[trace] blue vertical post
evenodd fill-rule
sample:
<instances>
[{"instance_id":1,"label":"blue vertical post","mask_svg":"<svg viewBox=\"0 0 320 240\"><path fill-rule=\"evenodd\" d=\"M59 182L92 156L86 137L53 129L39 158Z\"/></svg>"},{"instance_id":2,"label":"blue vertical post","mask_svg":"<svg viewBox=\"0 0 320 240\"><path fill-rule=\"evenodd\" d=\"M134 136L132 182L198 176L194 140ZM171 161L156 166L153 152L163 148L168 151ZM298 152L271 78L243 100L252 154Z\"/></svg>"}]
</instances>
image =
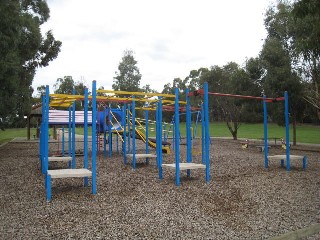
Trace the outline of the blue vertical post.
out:
<instances>
[{"instance_id":1,"label":"blue vertical post","mask_svg":"<svg viewBox=\"0 0 320 240\"><path fill-rule=\"evenodd\" d=\"M106 144L107 142L106 137L107 133L106 135L107 127L107 121L106 123L107 115L106 109L104 106L103 111L103 120L104 118L103 125L103 142L104 146L103 144L104 157L106 158L107 154Z\"/></svg>"},{"instance_id":2,"label":"blue vertical post","mask_svg":"<svg viewBox=\"0 0 320 240\"><path fill-rule=\"evenodd\" d=\"M87 169L88 169L88 88L85 88L84 91L85 96L84 97L84 168ZM88 177L85 177L84 180L84 185L87 186L88 186Z\"/></svg>"},{"instance_id":3,"label":"blue vertical post","mask_svg":"<svg viewBox=\"0 0 320 240\"><path fill-rule=\"evenodd\" d=\"M290 161L290 144L289 127L289 104L288 93L286 90L284 94L285 102L285 116L286 134L286 170L289 171L290 171L291 164Z\"/></svg>"},{"instance_id":4,"label":"blue vertical post","mask_svg":"<svg viewBox=\"0 0 320 240\"><path fill-rule=\"evenodd\" d=\"M149 137L149 124L148 120L149 122L148 116L149 118L148 110L145 110L145 118L146 124L145 122L146 136L146 154L149 154L149 147L148 143ZM149 158L146 158L146 164L149 164ZM147 105L146 106L147 108Z\"/></svg>"},{"instance_id":5,"label":"blue vertical post","mask_svg":"<svg viewBox=\"0 0 320 240\"><path fill-rule=\"evenodd\" d=\"M128 109L127 107L128 116L127 114L128 120L128 148L127 150L129 154L131 151L131 143L130 145L131 137L131 127L130 112L131 106L132 105L128 104Z\"/></svg>"},{"instance_id":6,"label":"blue vertical post","mask_svg":"<svg viewBox=\"0 0 320 240\"><path fill-rule=\"evenodd\" d=\"M108 130L109 150L108 156L111 157L112 155L112 126L111 122L112 118L110 105L109 104L108 111L108 115L109 119L108 124Z\"/></svg>"},{"instance_id":7,"label":"blue vertical post","mask_svg":"<svg viewBox=\"0 0 320 240\"><path fill-rule=\"evenodd\" d=\"M206 157L205 150L205 128L204 111L204 105L202 102L201 107L201 149L202 163L205 164L205 155Z\"/></svg>"},{"instance_id":8,"label":"blue vertical post","mask_svg":"<svg viewBox=\"0 0 320 240\"><path fill-rule=\"evenodd\" d=\"M45 180L46 194L47 201L50 201L51 199L51 179L50 175L47 174L48 168L48 154L49 148L48 150L49 132L49 101L50 103L49 96L49 87L47 84L46 88L45 97L45 108L44 113L45 113L43 117L44 117L44 153L43 164L45 176Z\"/></svg>"},{"instance_id":9,"label":"blue vertical post","mask_svg":"<svg viewBox=\"0 0 320 240\"><path fill-rule=\"evenodd\" d=\"M157 102L156 105L156 124L155 122L156 134L156 162L158 169L160 165L159 145L159 139L157 137L159 134L159 102ZM159 177L160 179L160 174Z\"/></svg>"},{"instance_id":10,"label":"blue vertical post","mask_svg":"<svg viewBox=\"0 0 320 240\"><path fill-rule=\"evenodd\" d=\"M135 171L136 167L136 141L135 137L136 139L136 134L135 129L136 131L135 120L135 103L134 96L131 97L133 98L132 105L132 166Z\"/></svg>"},{"instance_id":11,"label":"blue vertical post","mask_svg":"<svg viewBox=\"0 0 320 240\"><path fill-rule=\"evenodd\" d=\"M180 184L180 151L179 136L180 132L179 134L179 89L177 88L175 88L175 155L176 173L176 177L175 182L176 186L179 186Z\"/></svg>"},{"instance_id":12,"label":"blue vertical post","mask_svg":"<svg viewBox=\"0 0 320 240\"><path fill-rule=\"evenodd\" d=\"M45 138L45 104L46 104L45 99L45 95L42 95L42 116L40 128L40 155L41 171L43 175L45 173L44 168L44 160Z\"/></svg>"},{"instance_id":13,"label":"blue vertical post","mask_svg":"<svg viewBox=\"0 0 320 240\"><path fill-rule=\"evenodd\" d=\"M191 163L192 161L192 152L191 135L191 114L190 99L188 95L189 93L189 89L186 89L185 93L186 95L186 132L186 139L187 157L187 163ZM190 177L191 172L189 168L187 171L187 176Z\"/></svg>"},{"instance_id":14,"label":"blue vertical post","mask_svg":"<svg viewBox=\"0 0 320 240\"><path fill-rule=\"evenodd\" d=\"M268 119L267 106L266 97L264 94L263 99L263 103L264 121L264 156L265 160L264 162L265 168L268 168Z\"/></svg>"},{"instance_id":15,"label":"blue vertical post","mask_svg":"<svg viewBox=\"0 0 320 240\"><path fill-rule=\"evenodd\" d=\"M97 105L96 98L96 82L95 79L92 83L92 194L96 194L97 190L96 183L96 156L97 152L96 145L96 124L97 120L96 117L97 117L96 113L97 109L96 110Z\"/></svg>"},{"instance_id":16,"label":"blue vertical post","mask_svg":"<svg viewBox=\"0 0 320 240\"><path fill-rule=\"evenodd\" d=\"M127 107L126 102L123 106L122 111L123 117L122 119L123 123L122 121L123 131L123 140L122 147L124 160L124 164L127 164L127 158L126 153L127 155L126 145L127 139L126 134L127 136L126 129L127 127L126 122L127 116L126 118Z\"/></svg>"},{"instance_id":17,"label":"blue vertical post","mask_svg":"<svg viewBox=\"0 0 320 240\"><path fill-rule=\"evenodd\" d=\"M156 136L157 139L159 139L159 154L159 160L158 164L159 178L162 179L162 164L163 160L162 143L162 98L160 95L158 105L158 110L159 111L158 126L159 131L158 132L159 135Z\"/></svg>"},{"instance_id":18,"label":"blue vertical post","mask_svg":"<svg viewBox=\"0 0 320 240\"><path fill-rule=\"evenodd\" d=\"M76 164L75 153L76 146L75 131L75 111L76 105L75 100L72 105L72 165L71 163L72 167L72 168L76 168ZM75 89L73 89L73 96L75 93Z\"/></svg>"},{"instance_id":19,"label":"blue vertical post","mask_svg":"<svg viewBox=\"0 0 320 240\"><path fill-rule=\"evenodd\" d=\"M208 88L208 84L206 81L204 84L204 109L205 115L204 113L205 121L205 134L206 138L205 145L205 149L206 155L205 153L206 171L206 182L209 182L210 180L210 152L209 145L210 141L209 128L209 113Z\"/></svg>"},{"instance_id":20,"label":"blue vertical post","mask_svg":"<svg viewBox=\"0 0 320 240\"><path fill-rule=\"evenodd\" d=\"M72 120L71 107L68 108L69 113L69 117L68 128L68 156L71 156L71 148L72 150L71 143L71 134L72 124ZM69 167L71 167L70 165Z\"/></svg>"},{"instance_id":21,"label":"blue vertical post","mask_svg":"<svg viewBox=\"0 0 320 240\"><path fill-rule=\"evenodd\" d=\"M46 189L46 198L48 202L51 201L52 196L51 193L51 177L50 175L46 175L45 181Z\"/></svg>"},{"instance_id":22,"label":"blue vertical post","mask_svg":"<svg viewBox=\"0 0 320 240\"><path fill-rule=\"evenodd\" d=\"M64 133L65 135L64 127L63 125L62 130L62 151L61 149L62 153L62 156L64 156L65 150L65 138Z\"/></svg>"}]
</instances>

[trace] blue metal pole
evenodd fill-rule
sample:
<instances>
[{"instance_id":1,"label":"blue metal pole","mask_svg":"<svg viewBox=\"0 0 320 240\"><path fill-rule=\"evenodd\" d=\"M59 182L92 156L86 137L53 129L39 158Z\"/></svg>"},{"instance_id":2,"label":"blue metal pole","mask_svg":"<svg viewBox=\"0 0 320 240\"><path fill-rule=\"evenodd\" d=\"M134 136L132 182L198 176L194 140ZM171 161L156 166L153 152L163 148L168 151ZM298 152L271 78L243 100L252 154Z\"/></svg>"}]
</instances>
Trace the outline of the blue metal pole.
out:
<instances>
[{"instance_id":1,"label":"blue metal pole","mask_svg":"<svg viewBox=\"0 0 320 240\"><path fill-rule=\"evenodd\" d=\"M73 155L71 153L71 135L72 123L71 125L72 121L71 115L72 117L71 111L71 107L68 108L69 113L69 117L68 128L68 156L69 156ZM71 166L72 165L68 166L71 167Z\"/></svg>"},{"instance_id":2,"label":"blue metal pole","mask_svg":"<svg viewBox=\"0 0 320 240\"><path fill-rule=\"evenodd\" d=\"M47 174L48 168L48 155L49 133L49 101L50 103L49 96L49 87L47 84L46 88L45 97L45 105L44 103L45 108L44 112L45 114L41 117L44 117L44 147L43 168L45 176L45 184L47 199L49 202L51 199L51 182L50 175Z\"/></svg>"},{"instance_id":3,"label":"blue metal pole","mask_svg":"<svg viewBox=\"0 0 320 240\"><path fill-rule=\"evenodd\" d=\"M205 155L206 165L206 182L209 182L210 180L210 152L209 145L210 141L209 128L209 116L208 91L208 84L206 81L204 84L204 101L205 119L205 133L206 137L205 146L206 157Z\"/></svg>"},{"instance_id":4,"label":"blue metal pole","mask_svg":"<svg viewBox=\"0 0 320 240\"><path fill-rule=\"evenodd\" d=\"M263 98L264 122L264 156L265 160L264 162L265 168L268 168L268 121L267 106L266 97L264 94Z\"/></svg>"},{"instance_id":5,"label":"blue metal pole","mask_svg":"<svg viewBox=\"0 0 320 240\"><path fill-rule=\"evenodd\" d=\"M84 101L84 168L87 169L88 169L88 88L85 88L84 91L85 96ZM87 186L88 186L88 177L85 177L84 180L84 185Z\"/></svg>"},{"instance_id":6,"label":"blue metal pole","mask_svg":"<svg viewBox=\"0 0 320 240\"><path fill-rule=\"evenodd\" d=\"M127 114L128 120L128 150L127 148L129 154L131 151L131 129L130 118L130 114L131 106L132 105L128 104L128 116Z\"/></svg>"},{"instance_id":7,"label":"blue metal pole","mask_svg":"<svg viewBox=\"0 0 320 240\"><path fill-rule=\"evenodd\" d=\"M162 164L163 160L162 145L162 97L159 97L158 107L159 109L159 117L158 121L159 131L159 135L155 136L159 139L159 163L158 167L159 171L159 178L162 179Z\"/></svg>"},{"instance_id":8,"label":"blue metal pole","mask_svg":"<svg viewBox=\"0 0 320 240\"><path fill-rule=\"evenodd\" d=\"M204 111L204 105L202 102L201 107L201 148L202 162L204 165L206 161L205 158L206 154L205 153L205 128Z\"/></svg>"},{"instance_id":9,"label":"blue metal pole","mask_svg":"<svg viewBox=\"0 0 320 240\"><path fill-rule=\"evenodd\" d=\"M76 146L75 131L75 112L76 104L74 100L72 107L72 111L73 109L72 114L72 168L76 168L76 164L75 153ZM75 89L73 89L73 95L75 95Z\"/></svg>"},{"instance_id":10,"label":"blue metal pole","mask_svg":"<svg viewBox=\"0 0 320 240\"><path fill-rule=\"evenodd\" d=\"M185 93L186 95L186 104L186 134L187 142L186 140L187 146L186 144L187 150L187 163L191 163L192 161L192 152L191 135L191 114L190 99L188 95L189 93L189 89L186 89ZM191 172L189 168L187 171L187 176L190 177Z\"/></svg>"},{"instance_id":11,"label":"blue metal pole","mask_svg":"<svg viewBox=\"0 0 320 240\"><path fill-rule=\"evenodd\" d=\"M177 88L175 88L175 155L176 173L176 177L175 182L176 186L179 186L180 184L180 152L179 135L179 89Z\"/></svg>"},{"instance_id":12,"label":"blue metal pole","mask_svg":"<svg viewBox=\"0 0 320 240\"><path fill-rule=\"evenodd\" d=\"M109 151L108 156L111 157L112 155L112 127L111 122L112 118L110 106L109 105L108 110L109 121L108 124L108 130L109 136L108 134L109 144Z\"/></svg>"},{"instance_id":13,"label":"blue metal pole","mask_svg":"<svg viewBox=\"0 0 320 240\"><path fill-rule=\"evenodd\" d=\"M103 117L104 121L103 122L103 142L104 146L103 144L104 157L106 158L107 154L106 144L107 142L106 137L107 125L106 121L107 117L106 109L104 106L103 111L103 115L104 113Z\"/></svg>"},{"instance_id":14,"label":"blue metal pole","mask_svg":"<svg viewBox=\"0 0 320 240\"><path fill-rule=\"evenodd\" d=\"M132 166L135 171L136 167L136 141L135 137L136 139L136 134L135 129L136 131L135 120L135 103L134 96L131 97L133 98L132 105L132 155L133 153L132 158Z\"/></svg>"},{"instance_id":15,"label":"blue metal pole","mask_svg":"<svg viewBox=\"0 0 320 240\"><path fill-rule=\"evenodd\" d=\"M125 103L122 110L123 114L122 124L123 128L123 139L122 148L124 160L124 164L127 164L127 158L126 153L127 155L126 146L127 139L126 134L127 134L126 131L127 126L126 122L127 116L126 118L127 107L126 103Z\"/></svg>"},{"instance_id":16,"label":"blue metal pole","mask_svg":"<svg viewBox=\"0 0 320 240\"><path fill-rule=\"evenodd\" d=\"M43 175L45 173L44 168L44 160L45 138L45 129L44 131L45 123L45 106L46 102L45 101L45 95L42 95L42 116L40 128L40 153L39 158L40 156L41 171Z\"/></svg>"},{"instance_id":17,"label":"blue metal pole","mask_svg":"<svg viewBox=\"0 0 320 240\"><path fill-rule=\"evenodd\" d=\"M149 147L148 143L149 137L149 122L148 124L149 119L148 119L149 117L148 110L145 110L145 116L146 124L145 122L146 134L146 154L149 154ZM149 158L146 158L146 164L149 164Z\"/></svg>"},{"instance_id":18,"label":"blue metal pole","mask_svg":"<svg viewBox=\"0 0 320 240\"><path fill-rule=\"evenodd\" d=\"M156 131L156 157L157 155L156 159L156 163L159 170L160 163L159 146L159 140L157 136L159 135L159 102L157 102L156 105L157 106L156 109L156 125L155 123ZM160 174L159 177L160 179Z\"/></svg>"},{"instance_id":19,"label":"blue metal pole","mask_svg":"<svg viewBox=\"0 0 320 240\"><path fill-rule=\"evenodd\" d=\"M96 91L96 82L95 79L92 83L92 194L96 194L97 190L96 181L96 153L97 155L96 146L96 128L97 118L96 120L97 115L96 110L97 112Z\"/></svg>"},{"instance_id":20,"label":"blue metal pole","mask_svg":"<svg viewBox=\"0 0 320 240\"><path fill-rule=\"evenodd\" d=\"M289 128L289 104L288 93L286 90L284 94L285 102L285 115L286 133L286 170L289 171L290 171L291 164L290 161L290 145Z\"/></svg>"}]
</instances>

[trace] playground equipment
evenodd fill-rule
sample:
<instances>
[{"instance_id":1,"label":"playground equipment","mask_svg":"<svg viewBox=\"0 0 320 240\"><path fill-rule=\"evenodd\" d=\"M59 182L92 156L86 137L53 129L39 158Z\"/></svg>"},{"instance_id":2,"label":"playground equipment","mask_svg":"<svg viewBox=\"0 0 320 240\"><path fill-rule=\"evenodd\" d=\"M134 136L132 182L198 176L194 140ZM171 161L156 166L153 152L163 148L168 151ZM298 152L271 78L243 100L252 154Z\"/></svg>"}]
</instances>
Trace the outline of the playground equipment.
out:
<instances>
[{"instance_id":1,"label":"playground equipment","mask_svg":"<svg viewBox=\"0 0 320 240\"><path fill-rule=\"evenodd\" d=\"M187 176L190 177L192 169L205 169L205 178L206 182L210 182L210 165L209 146L210 142L209 131L208 91L208 85L206 82L204 85L204 101L202 105L202 130L202 163L193 163L192 160L191 126L191 111L189 89L186 90L186 105L185 109L186 113L186 145L187 151L186 158L186 162L180 162L180 141L178 136L180 136L179 123L179 110L181 109L179 106L179 91L176 87L175 92L175 108L174 106L175 114L174 124L175 140L175 164L162 164L159 173L159 178L162 179L162 168L175 169L175 183L178 187L180 184L180 170L187 170Z\"/></svg>"},{"instance_id":2,"label":"playground equipment","mask_svg":"<svg viewBox=\"0 0 320 240\"><path fill-rule=\"evenodd\" d=\"M113 144L112 135L117 134L117 152L119 152L118 143L119 138L122 143L122 152L124 156L124 163L127 164L127 157L132 158L133 168L135 168L135 164L132 153L134 146L131 150L131 145L134 144L136 139L142 140L146 144L146 155L148 150L147 147L157 148L157 142L147 136L146 131L149 131L148 124L149 120L145 120L146 124L145 128L140 122L141 119L133 118L132 115L132 109L137 110L133 105L136 101L143 102L141 101L155 103L159 100L150 99L150 97L161 96L169 97L165 94L133 92L120 91L98 90L99 93L108 94L112 94L132 96L128 98L123 98L119 97L115 98L109 95L107 96L99 96L98 103L98 108L103 108L103 111L98 111L98 122L99 136L104 133L104 145L104 155L107 156L106 143L109 143L109 157L113 156L112 155ZM164 153L170 153L170 148L167 142L164 141L159 143ZM109 103L111 99L114 103L116 100L119 104L123 104L122 108L112 109ZM148 110L154 110L156 109L147 107L145 108L139 108L146 112L146 118ZM135 98L135 95L145 97L143 98ZM142 158L142 155L137 155L138 158ZM148 156L156 158L153 154ZM165 100L167 103L171 101ZM156 133L158 137L159 133ZM133 125L135 125L134 130Z\"/></svg>"},{"instance_id":3,"label":"playground equipment","mask_svg":"<svg viewBox=\"0 0 320 240\"><path fill-rule=\"evenodd\" d=\"M163 178L163 169L175 169L175 185L180 186L180 171L186 170L189 178L193 169L205 169L205 181L210 182L210 157L209 114L208 101L209 95L233 97L262 100L264 109L264 146L265 168L268 168L268 161L274 159L280 160L281 166L284 166L284 159L286 159L286 169L290 172L290 159L302 160L304 170L307 166L307 156L290 155L290 147L286 148L286 155L268 156L268 147L267 110L267 103L281 101L285 101L286 133L286 145L289 146L289 128L288 95L286 91L284 96L276 99L270 98L225 94L208 92L208 84L204 82L204 89L192 92L186 91L186 101L179 101L179 90L175 88L175 94L163 94L100 90L96 91L96 81L92 82L92 96L90 96L92 112L88 111L89 96L86 88L84 96L76 95L54 94L49 95L49 86L46 87L46 93L42 100L42 114L43 118L41 126L40 151L41 170L45 177L45 184L47 200L51 201L51 178L63 178L76 177L84 178L84 185L88 187L88 178L91 177L92 194L96 194L96 166L97 144L97 134L104 133L104 149L106 153L106 136L108 132L109 156L112 152L112 135L115 134L122 141L122 151L125 165L128 157L132 159L132 167L136 170L136 160L143 157L148 164L149 158L156 158L160 180ZM69 144L68 149L68 156L54 157L48 157L49 124L57 124L68 125ZM201 163L192 162L193 140L192 131L195 137L195 132L191 124L191 113L193 109L190 104L191 96L203 96L203 102L197 116L197 122L201 114L201 145L200 143ZM174 111L174 126L173 133L175 164L169 164L163 163L163 153L169 153L170 149L163 137L162 111ZM83 168L76 168L75 147L75 124L84 124L84 163ZM186 119L186 160L181 162L180 147L180 128L179 121L181 113L185 113ZM148 113L151 109L156 111L156 141L149 138L149 118ZM92 159L91 169L88 168L88 124L92 125ZM49 161L66 161L70 164L68 169L49 170ZM136 152L136 139L142 140L146 147L145 153L141 154ZM136 112L139 108L145 112L145 128L136 117ZM82 114L75 111L75 104L76 100L84 100L84 110ZM49 106L69 107L69 112L50 112ZM117 109L111 109L109 105L103 104L112 102L123 103L122 107ZM143 107L136 108L136 102L143 102L148 103ZM97 92L114 94L110 96L97 96ZM156 148L156 154L149 153L149 147ZM119 95L123 94L127 97L116 97L115 94ZM103 111L97 111L98 107L103 107ZM91 113L91 121L88 119ZM129 150L132 143L132 151Z\"/></svg>"},{"instance_id":4,"label":"playground equipment","mask_svg":"<svg viewBox=\"0 0 320 240\"><path fill-rule=\"evenodd\" d=\"M267 107L267 103L271 103L275 102L284 101L285 109L285 133L286 137L285 146L290 146L289 135L289 113L288 94L286 90L283 97L273 98L268 98L264 95L263 97L259 97L240 95L229 94L219 93L207 92L203 89L197 90L199 91L189 93L189 95L208 95L228 97L234 97L238 98L251 99L260 100L263 102L264 122L264 143L263 147L264 151L264 165L267 169L269 165L269 160L280 160L281 166L284 167L284 159L286 159L286 170L290 172L291 164L291 159L300 160L302 161L303 169L306 169L307 161L307 156L290 155L290 147L285 147L286 153L285 155L279 155L269 156L268 153L268 147L269 149L268 140ZM245 143L243 147L248 147Z\"/></svg>"},{"instance_id":5,"label":"playground equipment","mask_svg":"<svg viewBox=\"0 0 320 240\"><path fill-rule=\"evenodd\" d=\"M49 124L58 122L53 120L52 115L49 111L49 106L51 103L54 105L59 103L55 99L56 96L52 96L52 99L50 99L48 86L46 86L46 91L42 101L42 122L41 127L40 150L40 154L41 168L42 172L45 176L45 185L47 202L51 200L51 180L55 178L84 178L84 185L88 187L88 178L91 177L92 182L91 184L92 194L96 194L96 144L95 140L96 124L92 124L96 122L96 83L94 80L92 86L93 91L92 102L92 117L91 122L93 135L92 138L92 153L91 160L92 162L91 171L88 167L88 124L90 123L88 119L88 88L85 89L85 96L63 96L64 101L61 101L62 96L58 96L60 104L65 107L71 107L69 110L69 129L72 129L72 134L69 130L69 139L72 139L72 143L68 150L72 152L71 156L65 157L49 157L48 154L49 130ZM75 126L76 122L75 103L78 99L84 100L84 111L83 115L84 135L84 163L83 168L76 168L75 149ZM49 170L49 161L65 161L69 162L69 169L59 169ZM65 124L64 120L59 123ZM71 124L73 128L70 128Z\"/></svg>"}]
</instances>

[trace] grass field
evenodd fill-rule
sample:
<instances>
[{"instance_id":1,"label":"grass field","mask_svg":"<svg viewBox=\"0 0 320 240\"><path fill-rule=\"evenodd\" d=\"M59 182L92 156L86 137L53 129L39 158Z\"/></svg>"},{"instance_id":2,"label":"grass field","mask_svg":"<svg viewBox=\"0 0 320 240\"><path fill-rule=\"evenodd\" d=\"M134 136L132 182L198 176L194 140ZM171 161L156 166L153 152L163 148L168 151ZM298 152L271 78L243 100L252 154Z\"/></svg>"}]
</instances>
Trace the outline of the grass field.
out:
<instances>
[{"instance_id":1,"label":"grass field","mask_svg":"<svg viewBox=\"0 0 320 240\"><path fill-rule=\"evenodd\" d=\"M5 129L5 131L0 130L0 144L10 141L14 138L17 137L27 137L27 128L16 128L12 129ZM36 129L34 128L35 129L31 129L31 136L33 139L33 135L36 134Z\"/></svg>"},{"instance_id":2,"label":"grass field","mask_svg":"<svg viewBox=\"0 0 320 240\"><path fill-rule=\"evenodd\" d=\"M297 125L297 143L307 143L320 144L320 126L308 125ZM263 138L263 124L242 124L238 131L238 138L242 138L255 139ZM27 137L27 128L20 128L18 129L7 129L3 131L0 130L0 144L7 142L11 140L16 137ZM232 137L225 123L210 123L210 136L215 137ZM285 128L279 126L275 124L268 124L268 136L270 137L285 138ZM181 122L180 128L182 137L185 135L185 124ZM201 132L201 125L198 125L197 130L197 136L200 136ZM77 128L76 132L79 134L83 134L83 128ZM31 129L31 139L36 132L36 129ZM290 129L290 141L292 141L292 129ZM154 136L151 131L151 136Z\"/></svg>"}]
</instances>

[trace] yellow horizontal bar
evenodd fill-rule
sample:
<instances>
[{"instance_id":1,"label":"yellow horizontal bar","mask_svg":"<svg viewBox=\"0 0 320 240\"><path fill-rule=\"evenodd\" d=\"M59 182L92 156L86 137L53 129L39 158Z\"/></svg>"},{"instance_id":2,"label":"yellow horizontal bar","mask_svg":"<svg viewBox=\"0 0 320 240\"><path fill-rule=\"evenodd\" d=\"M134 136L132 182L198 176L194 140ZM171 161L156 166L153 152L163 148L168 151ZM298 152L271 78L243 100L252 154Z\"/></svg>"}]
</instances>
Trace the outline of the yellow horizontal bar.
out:
<instances>
[{"instance_id":1,"label":"yellow horizontal bar","mask_svg":"<svg viewBox=\"0 0 320 240\"><path fill-rule=\"evenodd\" d=\"M49 96L53 98L64 99L73 99L77 100L84 99L84 96L82 95L78 95L62 94L50 94Z\"/></svg>"},{"instance_id":2,"label":"yellow horizontal bar","mask_svg":"<svg viewBox=\"0 0 320 240\"><path fill-rule=\"evenodd\" d=\"M138 98L127 97L127 98L122 97L110 96L97 96L96 98L98 102L101 101L126 101L133 102L131 101L141 102L145 102L154 103L159 101L159 99ZM78 95L58 94L50 94L51 100L52 101L65 101L65 102L69 101L84 100L84 96L82 95ZM166 103L170 104L174 104L173 100L162 99L162 103L166 104ZM155 96L155 94L153 93L143 93L139 92L137 93L142 93L137 95L139 95L152 94L149 96ZM174 95L164 94L156 94L158 95L165 96L163 95L169 96L173 96L174 98ZM179 101L179 104L186 104L186 102L184 101ZM88 99L92 100L92 96L88 96ZM100 91L111 91L109 90L97 90ZM113 91L116 92L125 92L123 91ZM127 92L125 93L129 93L131 92Z\"/></svg>"},{"instance_id":3,"label":"yellow horizontal bar","mask_svg":"<svg viewBox=\"0 0 320 240\"><path fill-rule=\"evenodd\" d=\"M61 103L63 104L56 104L52 103L54 104L50 103L50 106L53 107L66 107L67 108L71 106L71 104Z\"/></svg>"}]
</instances>

